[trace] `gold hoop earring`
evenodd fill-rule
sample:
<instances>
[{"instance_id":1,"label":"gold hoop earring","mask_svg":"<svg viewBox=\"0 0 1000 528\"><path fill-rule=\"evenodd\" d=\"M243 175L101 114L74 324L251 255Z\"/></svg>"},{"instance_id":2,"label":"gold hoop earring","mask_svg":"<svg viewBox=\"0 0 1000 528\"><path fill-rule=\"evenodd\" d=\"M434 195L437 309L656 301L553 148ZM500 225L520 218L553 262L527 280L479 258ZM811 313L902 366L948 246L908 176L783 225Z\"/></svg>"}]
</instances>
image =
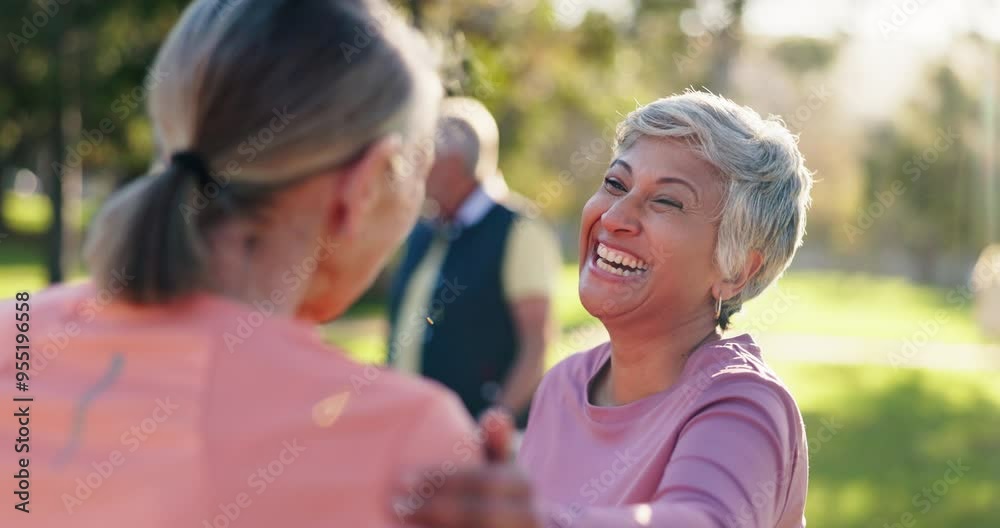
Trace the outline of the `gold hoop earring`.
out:
<instances>
[{"instance_id":1,"label":"gold hoop earring","mask_svg":"<svg viewBox=\"0 0 1000 528\"><path fill-rule=\"evenodd\" d=\"M717 320L720 318L721 314L722 301L721 294L717 299L715 310L715 317Z\"/></svg>"}]
</instances>

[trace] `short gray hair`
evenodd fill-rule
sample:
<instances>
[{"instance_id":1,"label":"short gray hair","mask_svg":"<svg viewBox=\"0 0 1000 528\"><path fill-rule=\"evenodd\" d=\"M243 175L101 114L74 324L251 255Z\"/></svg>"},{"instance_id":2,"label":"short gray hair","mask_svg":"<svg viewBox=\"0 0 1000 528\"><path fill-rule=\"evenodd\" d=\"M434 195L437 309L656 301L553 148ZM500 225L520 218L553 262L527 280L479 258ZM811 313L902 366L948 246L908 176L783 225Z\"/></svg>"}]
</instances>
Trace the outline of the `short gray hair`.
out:
<instances>
[{"instance_id":1,"label":"short gray hair","mask_svg":"<svg viewBox=\"0 0 1000 528\"><path fill-rule=\"evenodd\" d=\"M642 136L680 139L720 171L726 190L720 215L716 262L726 277L735 277L743 267L750 250L761 252L763 262L759 271L738 295L723 302L718 324L723 330L729 326L731 316L740 310L744 302L757 296L780 276L789 265L805 234L806 212L809 206L812 177L798 148L797 139L777 117L763 118L753 110L720 96L700 91L687 92L657 100L633 111L617 127L615 153L619 154L629 148Z\"/></svg>"},{"instance_id":2,"label":"short gray hair","mask_svg":"<svg viewBox=\"0 0 1000 528\"><path fill-rule=\"evenodd\" d=\"M441 150L458 153L465 161L469 172L480 182L494 177L498 167L499 133L496 121L487 108L478 100L466 97L448 97L442 103L438 126L438 137Z\"/></svg>"}]
</instances>

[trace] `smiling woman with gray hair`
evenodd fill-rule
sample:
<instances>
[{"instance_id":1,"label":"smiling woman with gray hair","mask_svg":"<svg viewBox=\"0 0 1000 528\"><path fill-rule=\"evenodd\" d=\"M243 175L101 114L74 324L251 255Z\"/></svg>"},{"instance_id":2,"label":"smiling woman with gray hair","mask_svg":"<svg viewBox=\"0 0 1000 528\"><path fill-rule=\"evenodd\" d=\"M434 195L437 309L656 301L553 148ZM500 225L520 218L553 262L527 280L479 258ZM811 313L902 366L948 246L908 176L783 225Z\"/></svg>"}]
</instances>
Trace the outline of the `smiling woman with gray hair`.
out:
<instances>
[{"instance_id":1,"label":"smiling woman with gray hair","mask_svg":"<svg viewBox=\"0 0 1000 528\"><path fill-rule=\"evenodd\" d=\"M809 456L803 423L794 397L762 359L760 349L749 334L723 338L733 314L772 283L785 271L803 237L812 179L794 137L778 120L764 119L750 109L709 93L690 92L657 100L632 112L619 126L614 156L600 186L584 207L580 237L580 298L585 308L605 325L611 341L566 359L547 373L535 396L519 460L528 477L495 468L462 474L440 489L419 519L430 525L471 526L472 511L495 511L483 526L664 527L803 527Z\"/></svg>"}]
</instances>

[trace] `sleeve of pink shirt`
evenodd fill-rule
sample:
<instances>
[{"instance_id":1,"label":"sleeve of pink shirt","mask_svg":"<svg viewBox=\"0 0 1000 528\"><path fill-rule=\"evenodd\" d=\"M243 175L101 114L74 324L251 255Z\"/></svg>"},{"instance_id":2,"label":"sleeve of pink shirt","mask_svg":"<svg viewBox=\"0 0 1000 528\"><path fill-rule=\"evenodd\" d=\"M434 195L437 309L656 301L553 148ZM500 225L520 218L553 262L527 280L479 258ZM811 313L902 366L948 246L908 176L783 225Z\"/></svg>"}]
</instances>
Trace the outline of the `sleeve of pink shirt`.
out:
<instances>
[{"instance_id":1,"label":"sleeve of pink shirt","mask_svg":"<svg viewBox=\"0 0 1000 528\"><path fill-rule=\"evenodd\" d=\"M798 445L799 435L793 406L779 390L762 383L737 379L711 385L702 398L705 403L682 429L672 458L666 468L655 498L647 504L587 509L574 524L574 528L644 527L649 528L773 528L784 510L783 500L789 487L792 471L789 463L797 458L791 451Z\"/></svg>"},{"instance_id":2,"label":"sleeve of pink shirt","mask_svg":"<svg viewBox=\"0 0 1000 528\"><path fill-rule=\"evenodd\" d=\"M462 467L483 462L482 446L477 440L475 426L461 402L454 394L442 390L439 397L430 400L423 412L413 417L414 423L408 430L407 438L401 438L401 446L396 467L398 471L395 477L406 489L396 488L397 497L401 493L407 500L406 505L393 504L394 519L402 526L415 509L423 505L423 498L443 484L445 479ZM408 478L409 484L403 482L404 477Z\"/></svg>"},{"instance_id":3,"label":"sleeve of pink shirt","mask_svg":"<svg viewBox=\"0 0 1000 528\"><path fill-rule=\"evenodd\" d=\"M414 416L414 424L407 438L403 439L398 466L402 472L415 469L426 469L429 464L440 465L442 471L455 471L451 468L482 462L482 447L476 440L476 428L459 399L453 394L442 390L439 397L429 400L427 408L418 416ZM454 440L449 442L441 439L449 439Z\"/></svg>"}]
</instances>

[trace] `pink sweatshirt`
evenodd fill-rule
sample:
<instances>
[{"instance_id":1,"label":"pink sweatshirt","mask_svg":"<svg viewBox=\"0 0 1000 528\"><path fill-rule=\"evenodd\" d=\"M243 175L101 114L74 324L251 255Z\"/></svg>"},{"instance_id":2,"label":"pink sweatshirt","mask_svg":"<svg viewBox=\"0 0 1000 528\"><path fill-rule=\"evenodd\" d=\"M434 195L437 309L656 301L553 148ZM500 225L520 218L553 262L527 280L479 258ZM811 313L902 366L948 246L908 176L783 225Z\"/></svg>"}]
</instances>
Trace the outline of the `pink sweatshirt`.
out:
<instances>
[{"instance_id":1,"label":"pink sweatshirt","mask_svg":"<svg viewBox=\"0 0 1000 528\"><path fill-rule=\"evenodd\" d=\"M168 307L138 307L114 301L118 284L99 290L87 285L56 287L31 296L27 302L0 302L0 341L6 350L0 358L0 427L5 445L0 455L5 490L0 508L0 526L26 528L150 527L155 528L387 527L401 524L389 508L391 487L405 468L450 467L479 460L474 425L457 398L439 386L355 363L320 341L310 325L273 314L265 303L256 308L201 294ZM28 313L29 367L15 357L17 314ZM15 376L20 371L29 373L28 392L16 390ZM29 488L23 500L10 492L23 480ZM19 441L16 413L23 415L25 440ZM22 459L28 460L25 479L11 479L21 469ZM415 508L423 500L414 491ZM16 453L15 443L29 448Z\"/></svg>"},{"instance_id":2,"label":"pink sweatshirt","mask_svg":"<svg viewBox=\"0 0 1000 528\"><path fill-rule=\"evenodd\" d=\"M587 385L610 357L610 343L565 359L546 375L535 397L518 461L536 481L536 491L548 510L551 527L612 528L638 527L799 528L805 526L804 509L807 489L808 455L803 423L797 405L781 381L761 360L760 350L747 334L704 344L691 355L677 384L660 393L619 407L596 407L587 401Z\"/></svg>"}]
</instances>

